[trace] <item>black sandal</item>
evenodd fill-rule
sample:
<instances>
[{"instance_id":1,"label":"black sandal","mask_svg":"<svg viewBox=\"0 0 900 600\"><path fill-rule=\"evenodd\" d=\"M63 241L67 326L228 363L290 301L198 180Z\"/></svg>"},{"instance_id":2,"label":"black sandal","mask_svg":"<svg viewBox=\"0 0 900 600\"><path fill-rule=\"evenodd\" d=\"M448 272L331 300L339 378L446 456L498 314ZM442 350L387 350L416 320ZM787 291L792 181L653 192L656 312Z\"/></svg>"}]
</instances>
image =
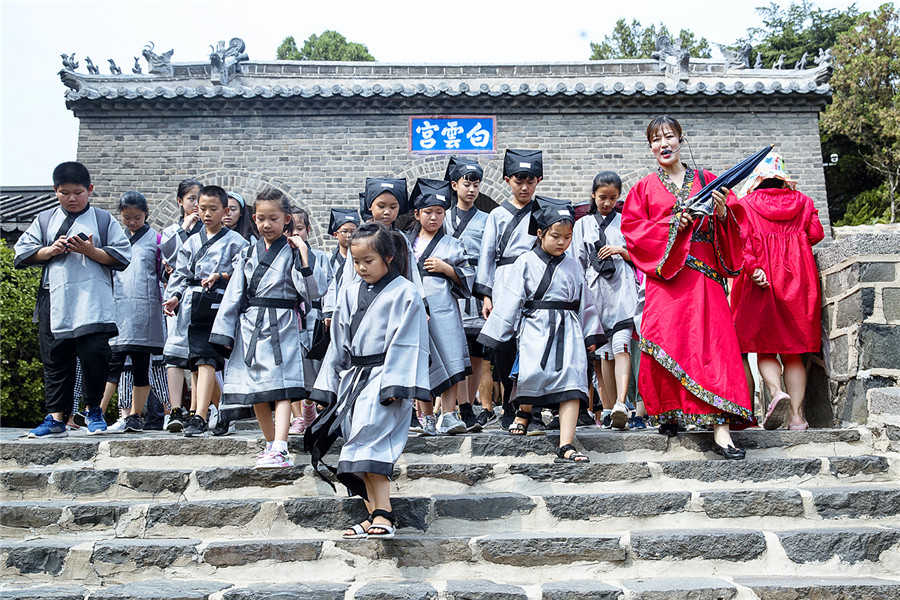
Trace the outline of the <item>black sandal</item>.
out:
<instances>
[{"instance_id":1,"label":"black sandal","mask_svg":"<svg viewBox=\"0 0 900 600\"><path fill-rule=\"evenodd\" d=\"M582 453L578 452L574 445L570 444L563 445L557 449L557 457L554 462L561 463L586 463L591 461L588 456ZM566 454L571 451L571 454Z\"/></svg>"},{"instance_id":2,"label":"black sandal","mask_svg":"<svg viewBox=\"0 0 900 600\"><path fill-rule=\"evenodd\" d=\"M528 428L531 422L532 416L530 412L525 412L518 409L515 414L515 418L524 419L527 421L524 425L515 421L510 425L509 430L510 435L519 436L524 436L528 435Z\"/></svg>"},{"instance_id":3,"label":"black sandal","mask_svg":"<svg viewBox=\"0 0 900 600\"><path fill-rule=\"evenodd\" d=\"M393 512L377 509L372 512L372 518L381 517L389 521L390 525L375 524L373 521L367 531L367 535L368 539L390 539L394 537L396 529L396 519ZM380 530L384 533L372 533L373 529Z\"/></svg>"}]
</instances>

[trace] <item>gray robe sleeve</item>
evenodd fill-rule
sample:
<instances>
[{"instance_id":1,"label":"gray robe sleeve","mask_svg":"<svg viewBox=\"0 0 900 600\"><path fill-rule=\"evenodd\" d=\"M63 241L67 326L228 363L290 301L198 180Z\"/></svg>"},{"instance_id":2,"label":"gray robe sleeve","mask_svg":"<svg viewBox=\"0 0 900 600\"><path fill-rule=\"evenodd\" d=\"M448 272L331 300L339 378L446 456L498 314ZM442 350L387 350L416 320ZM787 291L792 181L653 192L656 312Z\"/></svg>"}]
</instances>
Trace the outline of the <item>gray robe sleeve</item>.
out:
<instances>
[{"instance_id":1,"label":"gray robe sleeve","mask_svg":"<svg viewBox=\"0 0 900 600\"><path fill-rule=\"evenodd\" d=\"M310 399L319 403L329 406L337 401L337 393L340 383L340 373L349 363L349 328L350 324L349 305L349 298L347 298L347 288L355 289L355 286L343 286L337 306L332 318L331 333L331 342L322 361L321 367L310 395Z\"/></svg>"},{"instance_id":2,"label":"gray robe sleeve","mask_svg":"<svg viewBox=\"0 0 900 600\"><path fill-rule=\"evenodd\" d=\"M590 264L590 260L587 251L585 242L587 238L586 231L586 226L588 222L586 219L579 219L575 226L572 241L570 246L571 250L571 254L576 260L581 268L582 272L586 272Z\"/></svg>"},{"instance_id":3,"label":"gray robe sleeve","mask_svg":"<svg viewBox=\"0 0 900 600\"><path fill-rule=\"evenodd\" d=\"M104 251L115 260L118 264L108 265L108 268L114 271L121 271L127 268L131 260L131 246L130 241L126 235L124 230L111 216L107 228L106 245L98 248Z\"/></svg>"},{"instance_id":4,"label":"gray robe sleeve","mask_svg":"<svg viewBox=\"0 0 900 600\"><path fill-rule=\"evenodd\" d=\"M33 266L40 266L46 263L46 261L39 262L30 260L33 255L45 246L39 222L39 218L35 218L28 228L19 238L14 246L14 264L15 268L25 268Z\"/></svg>"},{"instance_id":5,"label":"gray robe sleeve","mask_svg":"<svg viewBox=\"0 0 900 600\"><path fill-rule=\"evenodd\" d=\"M583 281L581 285L581 300L579 314L580 321L585 341L585 346L596 345L598 347L606 342L607 337L604 331L601 323L599 310L594 300L594 295L588 287L586 281Z\"/></svg>"},{"instance_id":6,"label":"gray robe sleeve","mask_svg":"<svg viewBox=\"0 0 900 600\"><path fill-rule=\"evenodd\" d=\"M480 298L488 297L492 297L496 267L497 228L494 219L489 216L485 226L477 269L473 287L473 295Z\"/></svg>"},{"instance_id":7,"label":"gray robe sleeve","mask_svg":"<svg viewBox=\"0 0 900 600\"><path fill-rule=\"evenodd\" d=\"M527 297L525 286L525 272L528 265L524 255L508 268L511 270L510 276L505 278L506 283L503 288L496 291L496 303L477 339L478 342L488 347L496 348L499 343L512 339L517 333L522 313Z\"/></svg>"},{"instance_id":8,"label":"gray robe sleeve","mask_svg":"<svg viewBox=\"0 0 900 600\"><path fill-rule=\"evenodd\" d=\"M181 301L184 293L187 288L189 280L193 278L193 274L189 269L191 261L192 253L190 249L190 245L187 241L178 251L175 269L171 275L167 289L167 298L176 297Z\"/></svg>"},{"instance_id":9,"label":"gray robe sleeve","mask_svg":"<svg viewBox=\"0 0 900 600\"><path fill-rule=\"evenodd\" d=\"M159 246L162 258L169 266L174 268L177 260L177 252L179 245L179 234L181 230L181 225L177 223L164 229L162 233Z\"/></svg>"},{"instance_id":10,"label":"gray robe sleeve","mask_svg":"<svg viewBox=\"0 0 900 600\"><path fill-rule=\"evenodd\" d=\"M453 269L456 274L462 282L461 286L452 282L451 292L455 298L462 300L469 298L472 294L472 288L475 277L475 270L469 263L462 242L452 245L452 251L448 257L444 259Z\"/></svg>"},{"instance_id":11,"label":"gray robe sleeve","mask_svg":"<svg viewBox=\"0 0 900 600\"><path fill-rule=\"evenodd\" d=\"M424 302L414 294L406 293L402 299L402 305L396 308L400 313L397 319L398 325L393 336L387 343L385 366L381 381L380 402L385 403L394 398L406 398L431 401L431 394L429 380L429 336Z\"/></svg>"},{"instance_id":12,"label":"gray robe sleeve","mask_svg":"<svg viewBox=\"0 0 900 600\"><path fill-rule=\"evenodd\" d=\"M218 346L218 350L227 358L234 348L236 330L239 325L240 314L247 283L244 271L244 265L247 260L248 248L244 248L232 261L233 271L229 280L222 300L212 327L209 339L210 343Z\"/></svg>"},{"instance_id":13,"label":"gray robe sleeve","mask_svg":"<svg viewBox=\"0 0 900 600\"><path fill-rule=\"evenodd\" d=\"M303 267L301 258L298 251L294 249L294 267L291 272L295 288L302 297L308 301L318 300L324 296L328 290L328 283L331 266L323 255L318 255L310 248L308 252L308 267Z\"/></svg>"}]
</instances>

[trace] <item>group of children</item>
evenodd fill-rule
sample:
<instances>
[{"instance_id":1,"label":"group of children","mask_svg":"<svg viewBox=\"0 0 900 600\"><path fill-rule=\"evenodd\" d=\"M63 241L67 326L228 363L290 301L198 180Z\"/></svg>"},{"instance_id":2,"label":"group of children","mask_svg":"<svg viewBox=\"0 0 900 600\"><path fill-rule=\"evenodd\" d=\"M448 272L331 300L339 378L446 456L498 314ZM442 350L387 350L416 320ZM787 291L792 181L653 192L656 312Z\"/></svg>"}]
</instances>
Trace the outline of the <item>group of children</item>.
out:
<instances>
[{"instance_id":1,"label":"group of children","mask_svg":"<svg viewBox=\"0 0 900 600\"><path fill-rule=\"evenodd\" d=\"M226 416L211 428L211 408L252 407L267 443L256 459L257 469L293 466L287 443L289 434L302 434L316 472L322 464L353 493L364 498L369 518L344 532L344 538L393 537L395 521L390 505L389 478L410 434L445 435L478 431L497 421L492 388L481 385L491 368L503 396L503 428L514 436L543 434L542 409L551 409L560 432L558 462L590 462L572 443L598 379L597 419L617 429L643 425L641 402L632 413L625 400L632 373L631 351L641 314L644 276L633 267L621 224L621 179L613 172L601 172L593 181L588 214L578 219L571 203L535 194L543 176L543 154L533 150L506 150L502 171L511 197L488 214L475 206L485 171L477 161L452 157L443 180L419 178L409 193L405 179L367 178L357 210L332 209L328 232L338 243L330 256L308 244L309 215L273 188L260 191L251 210L240 195L190 179L178 186L179 220L158 234L146 223L150 208L140 192L126 192L117 204L124 230L103 210L90 206L91 181L87 169L79 163L62 163L52 176L60 207L42 212L16 244L15 266L43 266L37 309L49 415L29 437L66 435L65 414L71 405L78 357L88 434L107 431L103 413L128 359L135 379L132 401L114 430L141 431L141 412L150 392L150 357L163 353L167 369L169 413L166 428L189 437L228 432ZM338 437L344 440L336 468L323 460ZM412 213L415 223L408 233L396 228L397 219ZM186 373L190 374L191 408L181 406ZM480 397L482 408L476 415L471 404Z\"/></svg>"}]
</instances>

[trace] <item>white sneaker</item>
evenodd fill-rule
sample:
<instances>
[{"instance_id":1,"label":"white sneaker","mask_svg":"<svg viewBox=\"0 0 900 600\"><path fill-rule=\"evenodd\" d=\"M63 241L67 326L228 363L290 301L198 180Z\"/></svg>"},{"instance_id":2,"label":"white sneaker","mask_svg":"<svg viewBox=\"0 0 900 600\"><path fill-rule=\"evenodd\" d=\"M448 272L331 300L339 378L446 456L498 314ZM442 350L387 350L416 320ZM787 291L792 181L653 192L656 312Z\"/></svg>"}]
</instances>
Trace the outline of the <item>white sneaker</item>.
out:
<instances>
[{"instance_id":1,"label":"white sneaker","mask_svg":"<svg viewBox=\"0 0 900 600\"><path fill-rule=\"evenodd\" d=\"M610 414L612 428L622 430L627 429L629 414L625 404L617 402L614 406Z\"/></svg>"},{"instance_id":2,"label":"white sneaker","mask_svg":"<svg viewBox=\"0 0 900 600\"><path fill-rule=\"evenodd\" d=\"M126 422L125 418L121 418L113 424L107 427L107 433L118 434L124 434L126 427Z\"/></svg>"},{"instance_id":3,"label":"white sneaker","mask_svg":"<svg viewBox=\"0 0 900 600\"><path fill-rule=\"evenodd\" d=\"M453 412L443 413L438 420L436 429L438 435L452 435L467 432L467 427L465 424L455 411Z\"/></svg>"}]
</instances>

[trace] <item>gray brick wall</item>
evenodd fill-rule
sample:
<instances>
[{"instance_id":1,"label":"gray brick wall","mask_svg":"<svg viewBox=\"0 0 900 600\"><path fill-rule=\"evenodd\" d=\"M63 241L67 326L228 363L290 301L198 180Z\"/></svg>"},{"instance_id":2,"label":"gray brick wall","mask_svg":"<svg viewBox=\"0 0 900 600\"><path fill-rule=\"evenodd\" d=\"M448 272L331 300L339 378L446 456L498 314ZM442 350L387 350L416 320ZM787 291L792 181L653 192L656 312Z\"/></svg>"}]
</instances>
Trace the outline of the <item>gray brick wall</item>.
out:
<instances>
[{"instance_id":1,"label":"gray brick wall","mask_svg":"<svg viewBox=\"0 0 900 600\"><path fill-rule=\"evenodd\" d=\"M218 116L156 111L80 116L78 159L90 167L96 188L94 200L100 206L111 207L122 192L135 188L145 193L152 206L151 224L160 229L178 216L174 195L179 180L190 177L239 191L251 202L257 192L267 185L278 187L313 214L313 242L331 248L323 237L330 206L355 206L366 176L406 177L410 184L419 176L442 177L447 157L410 155L407 150L408 118L410 114L428 114L427 106L370 114L268 114L248 103L248 108ZM499 202L509 197L501 176L503 152L506 147L539 148L544 151L545 179L538 189L543 194L573 201L585 199L593 176L600 170L618 171L627 189L656 166L643 135L647 122L660 111L626 110L620 106L614 111L496 112L498 154L478 157L486 172L483 192ZM781 109L774 103L763 110L741 107L671 112L682 122L697 164L716 173L772 141L785 157L789 174L799 181L799 189L815 199L826 232L830 232L816 110L794 106ZM691 155L686 146L681 156L691 165Z\"/></svg>"}]
</instances>

